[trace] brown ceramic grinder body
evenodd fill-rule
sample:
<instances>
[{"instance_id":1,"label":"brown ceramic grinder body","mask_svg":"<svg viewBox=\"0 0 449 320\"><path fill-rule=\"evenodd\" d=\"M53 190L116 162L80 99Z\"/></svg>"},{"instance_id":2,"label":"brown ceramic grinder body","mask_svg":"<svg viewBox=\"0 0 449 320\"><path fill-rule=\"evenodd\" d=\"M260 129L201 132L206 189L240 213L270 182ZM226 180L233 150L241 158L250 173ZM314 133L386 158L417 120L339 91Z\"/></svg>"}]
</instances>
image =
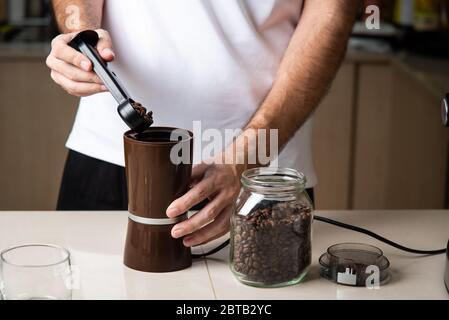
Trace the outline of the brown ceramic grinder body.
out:
<instances>
[{"instance_id":1,"label":"brown ceramic grinder body","mask_svg":"<svg viewBox=\"0 0 449 320\"><path fill-rule=\"evenodd\" d=\"M176 222L166 216L166 209L173 200L183 195L188 189L192 166L193 136L191 132L183 130L177 141L170 140L170 136L175 128L161 127L151 127L142 133L137 134L131 130L124 134L125 161L128 193L128 207L129 215L124 255L124 264L133 269L149 272L166 272L180 270L188 267L192 264L190 248L185 247L181 239L174 239L171 235L171 228L180 221L187 218L185 213ZM171 158L171 151L174 146L178 150L189 151L188 155L177 154L190 161L173 162Z\"/></svg>"}]
</instances>

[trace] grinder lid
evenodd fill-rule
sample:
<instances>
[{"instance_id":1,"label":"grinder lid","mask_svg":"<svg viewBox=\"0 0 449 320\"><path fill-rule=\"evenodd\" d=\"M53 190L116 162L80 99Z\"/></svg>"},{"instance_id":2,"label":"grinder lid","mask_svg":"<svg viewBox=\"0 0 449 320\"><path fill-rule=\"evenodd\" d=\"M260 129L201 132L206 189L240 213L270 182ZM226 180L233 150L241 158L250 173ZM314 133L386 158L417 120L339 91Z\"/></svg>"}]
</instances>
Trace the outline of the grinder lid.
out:
<instances>
[{"instance_id":1,"label":"grinder lid","mask_svg":"<svg viewBox=\"0 0 449 320\"><path fill-rule=\"evenodd\" d=\"M390 262L383 254L382 250L374 246L360 243L342 243L330 246L325 253L322 254L319 260L321 267L321 276L336 283L351 286L368 286L378 284L383 284L388 281L390 276L389 271Z\"/></svg>"}]
</instances>

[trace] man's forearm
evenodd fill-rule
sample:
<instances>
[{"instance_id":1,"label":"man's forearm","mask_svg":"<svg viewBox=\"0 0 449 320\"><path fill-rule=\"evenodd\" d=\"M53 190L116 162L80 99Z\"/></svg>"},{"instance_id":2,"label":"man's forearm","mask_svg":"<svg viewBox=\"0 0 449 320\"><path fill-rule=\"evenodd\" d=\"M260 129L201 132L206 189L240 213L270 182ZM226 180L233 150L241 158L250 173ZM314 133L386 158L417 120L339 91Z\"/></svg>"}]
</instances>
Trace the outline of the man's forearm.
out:
<instances>
[{"instance_id":1,"label":"man's forearm","mask_svg":"<svg viewBox=\"0 0 449 320\"><path fill-rule=\"evenodd\" d=\"M278 145L280 149L284 146L306 120L311 113L325 95L340 65L346 50L347 41L349 37L359 4L359 0L343 0L321 1L306 0L300 21L282 60L271 90L262 104L247 124L244 130L255 129L278 129ZM243 135L236 139L245 142L245 153L249 152L244 131Z\"/></svg>"},{"instance_id":2,"label":"man's forearm","mask_svg":"<svg viewBox=\"0 0 449 320\"><path fill-rule=\"evenodd\" d=\"M56 20L59 28L62 33L68 33L88 29L97 29L101 27L103 5L105 1L101 0L86 1L88 0L52 0Z\"/></svg>"}]
</instances>

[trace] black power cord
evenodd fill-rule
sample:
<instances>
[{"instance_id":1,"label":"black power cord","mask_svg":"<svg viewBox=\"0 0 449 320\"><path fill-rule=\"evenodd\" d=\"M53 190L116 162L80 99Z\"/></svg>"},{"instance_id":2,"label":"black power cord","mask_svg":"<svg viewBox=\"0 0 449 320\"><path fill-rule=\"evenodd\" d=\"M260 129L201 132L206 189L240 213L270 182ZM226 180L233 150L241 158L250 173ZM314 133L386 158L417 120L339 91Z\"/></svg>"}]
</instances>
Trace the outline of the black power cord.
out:
<instances>
[{"instance_id":1,"label":"black power cord","mask_svg":"<svg viewBox=\"0 0 449 320\"><path fill-rule=\"evenodd\" d=\"M380 241L398 249L407 252L415 254L426 255L436 255L446 253L446 249L428 250L422 250L410 248L403 246L373 232L369 230L356 226L337 221L332 219L316 215L314 215L314 220L340 227L346 229L365 234ZM230 242L229 239L224 242L215 248L205 253L201 254L192 254L192 258L202 258L213 254L219 251L227 246Z\"/></svg>"},{"instance_id":2,"label":"black power cord","mask_svg":"<svg viewBox=\"0 0 449 320\"><path fill-rule=\"evenodd\" d=\"M228 238L227 240L223 242L223 243L209 251L205 253L201 254L192 254L192 258L202 258L213 254L219 251L224 248L228 245L229 245L230 241Z\"/></svg>"},{"instance_id":3,"label":"black power cord","mask_svg":"<svg viewBox=\"0 0 449 320\"><path fill-rule=\"evenodd\" d=\"M428 250L422 250L410 248L403 246L381 236L369 230L359 227L340 222L332 219L315 215L314 220L334 225L343 228L357 232L365 234L387 244L400 250L411 253L415 254L426 255L434 255L446 253L446 249Z\"/></svg>"}]
</instances>

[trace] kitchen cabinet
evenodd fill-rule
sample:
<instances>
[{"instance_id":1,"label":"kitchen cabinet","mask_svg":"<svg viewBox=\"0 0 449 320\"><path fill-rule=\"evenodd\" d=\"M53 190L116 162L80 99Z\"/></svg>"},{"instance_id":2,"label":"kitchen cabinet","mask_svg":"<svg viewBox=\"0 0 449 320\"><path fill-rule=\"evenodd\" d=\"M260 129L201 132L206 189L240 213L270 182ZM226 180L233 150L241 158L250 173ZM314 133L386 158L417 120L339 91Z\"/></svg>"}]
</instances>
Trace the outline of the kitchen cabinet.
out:
<instances>
[{"instance_id":1,"label":"kitchen cabinet","mask_svg":"<svg viewBox=\"0 0 449 320\"><path fill-rule=\"evenodd\" d=\"M351 169L351 162L352 138L353 130L352 126L354 110L354 93L356 65L349 62L343 64L336 77L327 95L314 113L313 131L312 138L312 145L314 165L318 178L318 184L315 188L315 205L321 209L345 209L349 207L349 197Z\"/></svg>"},{"instance_id":2,"label":"kitchen cabinet","mask_svg":"<svg viewBox=\"0 0 449 320\"><path fill-rule=\"evenodd\" d=\"M335 80L329 94L316 111L313 144L314 160L319 181L316 187L316 208L323 209L441 209L448 206L447 186L448 178L448 162L449 130L443 127L440 119L440 101L446 91L449 91L449 62L400 55L383 58L362 55L355 59L348 59Z\"/></svg>"},{"instance_id":3,"label":"kitchen cabinet","mask_svg":"<svg viewBox=\"0 0 449 320\"><path fill-rule=\"evenodd\" d=\"M397 65L392 66L392 79L394 86L391 99L390 142L388 146L389 159L388 182L386 186L386 193L393 196L386 197L385 207L394 209L399 208L403 209L442 208L447 207L446 198L446 193L449 135L449 129L442 126L441 121L440 103L443 96L443 91L436 95L422 86L421 82L409 76L408 71ZM449 91L449 86L445 89Z\"/></svg>"},{"instance_id":4,"label":"kitchen cabinet","mask_svg":"<svg viewBox=\"0 0 449 320\"><path fill-rule=\"evenodd\" d=\"M77 99L68 95L51 81L43 56L39 57L0 58L0 144L1 148L0 167L0 210L51 210L55 209L61 176L67 152L64 145L74 119L77 103Z\"/></svg>"},{"instance_id":5,"label":"kitchen cabinet","mask_svg":"<svg viewBox=\"0 0 449 320\"><path fill-rule=\"evenodd\" d=\"M410 70L401 63L391 63L387 65L368 65L360 67L357 109L354 173L354 181L352 193L351 209L376 209L380 208L397 209L413 209L446 208L446 192L449 131L441 125L440 103L444 91L434 92L425 86L422 80L412 75Z\"/></svg>"},{"instance_id":6,"label":"kitchen cabinet","mask_svg":"<svg viewBox=\"0 0 449 320\"><path fill-rule=\"evenodd\" d=\"M390 115L392 107L391 103L392 93L392 68L390 63L384 64L364 64L358 67L358 90L356 106L356 114L354 138L354 161L349 208L377 208L386 206L388 194L387 189L389 178L389 147L392 123Z\"/></svg>"}]
</instances>

